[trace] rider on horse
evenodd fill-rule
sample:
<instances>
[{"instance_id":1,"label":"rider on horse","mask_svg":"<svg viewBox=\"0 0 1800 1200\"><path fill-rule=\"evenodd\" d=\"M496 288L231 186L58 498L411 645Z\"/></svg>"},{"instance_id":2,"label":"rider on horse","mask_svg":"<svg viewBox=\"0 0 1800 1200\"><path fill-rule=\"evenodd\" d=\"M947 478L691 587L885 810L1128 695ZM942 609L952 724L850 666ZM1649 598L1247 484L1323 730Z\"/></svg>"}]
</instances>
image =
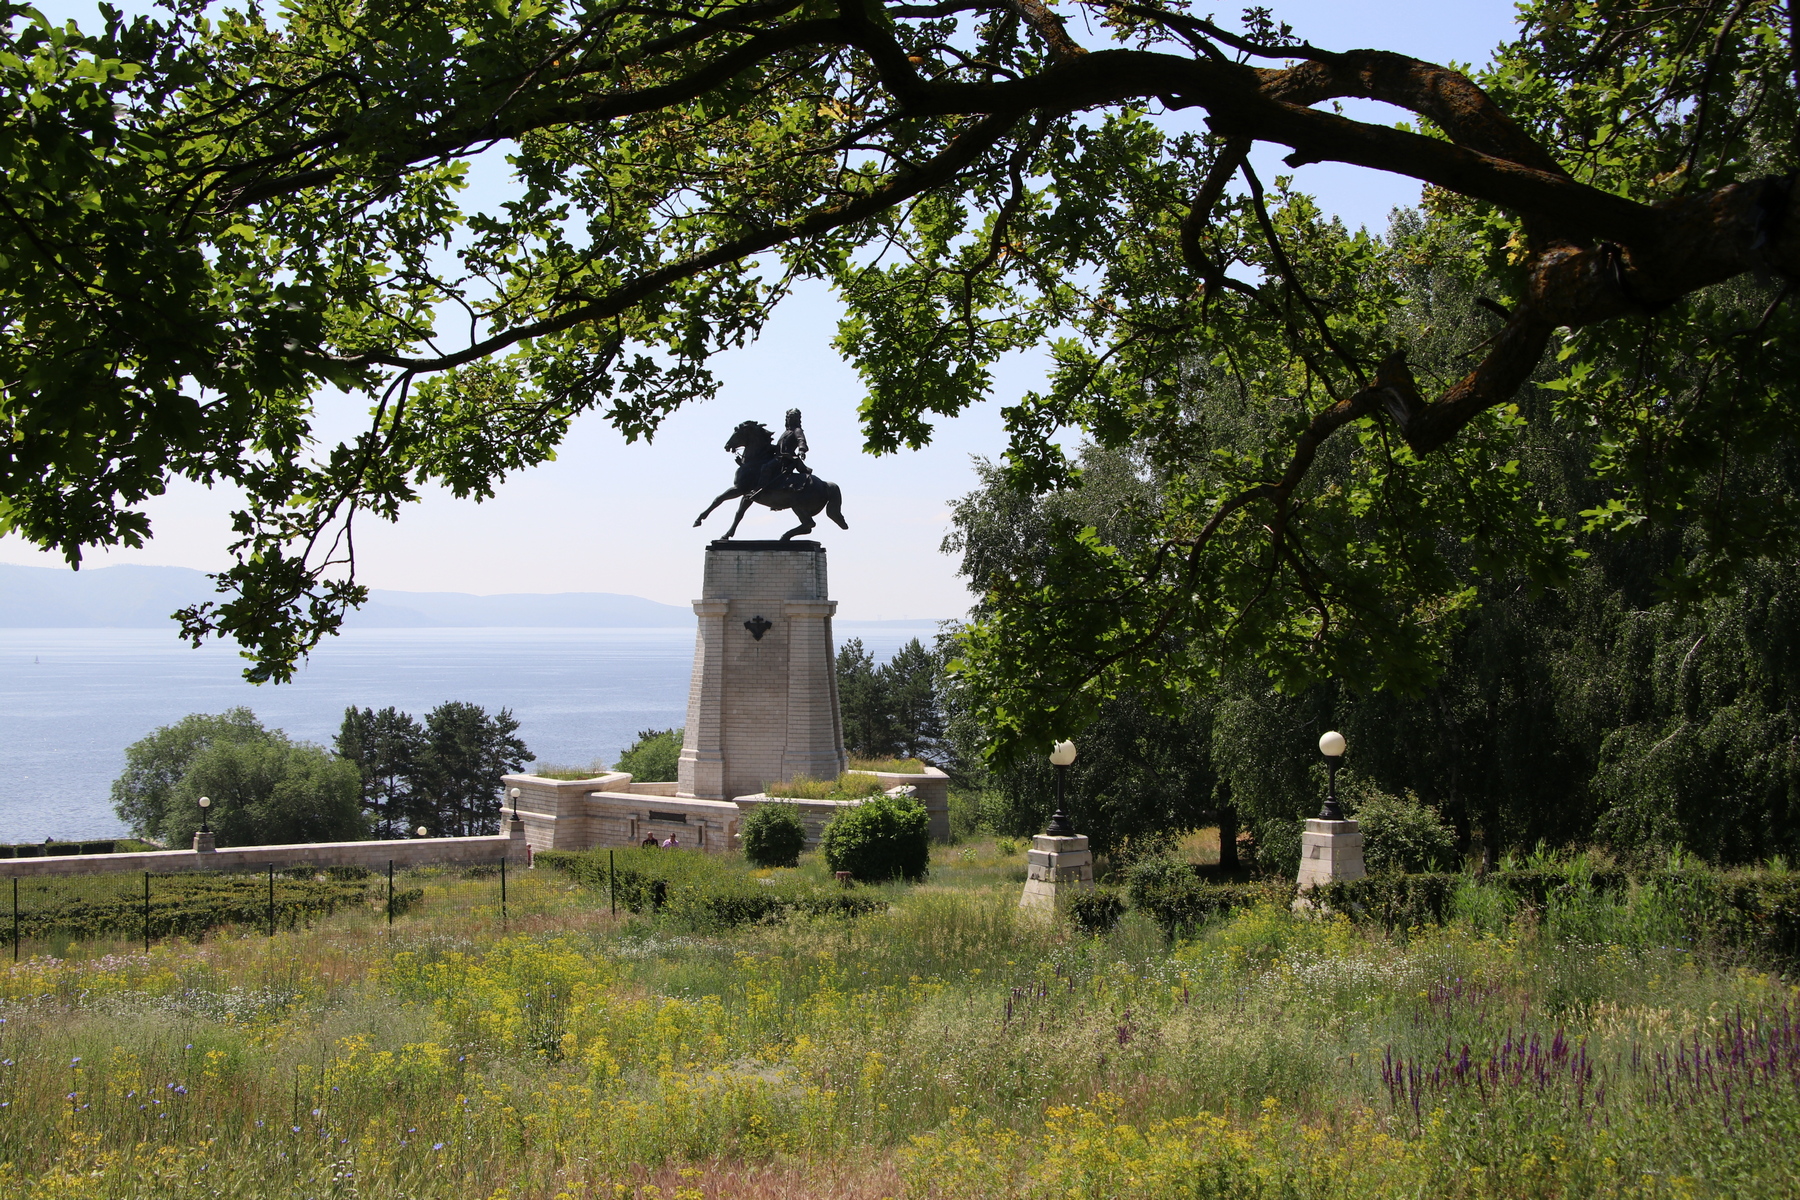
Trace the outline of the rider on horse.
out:
<instances>
[{"instance_id":1,"label":"rider on horse","mask_svg":"<svg viewBox=\"0 0 1800 1200\"><path fill-rule=\"evenodd\" d=\"M777 455L764 464L758 486L758 491L779 487L797 490L805 487L812 470L804 462L808 449L807 440L801 424L801 411L796 408L787 411L784 431L776 445Z\"/></svg>"},{"instance_id":2,"label":"rider on horse","mask_svg":"<svg viewBox=\"0 0 1800 1200\"><path fill-rule=\"evenodd\" d=\"M718 496L693 523L698 528L717 507L731 499L740 499L737 515L722 540L730 540L753 501L775 510L790 509L802 523L781 536L783 542L816 528L813 518L822 511L841 528L849 528L841 512L840 487L816 476L805 462L808 447L798 408L786 413L786 427L778 441L760 421L741 421L723 449L737 452L738 467L733 486Z\"/></svg>"}]
</instances>

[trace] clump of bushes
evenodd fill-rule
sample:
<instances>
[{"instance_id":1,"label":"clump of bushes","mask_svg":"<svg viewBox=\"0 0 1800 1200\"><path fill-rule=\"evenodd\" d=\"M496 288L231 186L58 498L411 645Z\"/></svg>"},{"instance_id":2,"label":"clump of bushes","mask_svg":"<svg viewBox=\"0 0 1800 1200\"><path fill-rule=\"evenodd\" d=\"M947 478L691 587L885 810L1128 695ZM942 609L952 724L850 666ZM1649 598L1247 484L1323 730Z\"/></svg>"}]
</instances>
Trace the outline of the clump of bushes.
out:
<instances>
[{"instance_id":1,"label":"clump of bushes","mask_svg":"<svg viewBox=\"0 0 1800 1200\"><path fill-rule=\"evenodd\" d=\"M1126 908L1125 900L1115 891L1109 888L1075 890L1064 903L1064 912L1069 921L1084 934L1099 935L1108 932L1116 925Z\"/></svg>"},{"instance_id":2,"label":"clump of bushes","mask_svg":"<svg viewBox=\"0 0 1800 1200\"><path fill-rule=\"evenodd\" d=\"M839 813L825 828L820 846L830 871L848 871L856 881L880 882L898 878L914 880L923 879L929 869L929 819L925 808L915 797L878 795Z\"/></svg>"},{"instance_id":3,"label":"clump of bushes","mask_svg":"<svg viewBox=\"0 0 1800 1200\"><path fill-rule=\"evenodd\" d=\"M793 804L759 804L745 818L742 829L742 848L747 860L757 867L795 867L805 844L806 831L799 811Z\"/></svg>"},{"instance_id":4,"label":"clump of bushes","mask_svg":"<svg viewBox=\"0 0 1800 1200\"><path fill-rule=\"evenodd\" d=\"M1363 834L1365 868L1371 873L1444 871L1455 866L1456 833L1442 821L1436 809L1420 802L1413 792L1399 798L1376 791L1357 803L1353 814Z\"/></svg>"}]
</instances>

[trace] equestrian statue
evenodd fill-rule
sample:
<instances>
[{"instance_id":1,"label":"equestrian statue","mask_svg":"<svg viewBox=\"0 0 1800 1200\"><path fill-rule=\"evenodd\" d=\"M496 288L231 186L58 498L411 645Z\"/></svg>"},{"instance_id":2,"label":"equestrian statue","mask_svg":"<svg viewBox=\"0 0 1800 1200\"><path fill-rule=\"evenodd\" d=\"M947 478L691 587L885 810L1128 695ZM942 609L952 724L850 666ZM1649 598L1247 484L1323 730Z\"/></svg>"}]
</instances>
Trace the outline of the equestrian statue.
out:
<instances>
[{"instance_id":1,"label":"equestrian statue","mask_svg":"<svg viewBox=\"0 0 1800 1200\"><path fill-rule=\"evenodd\" d=\"M782 542L815 529L814 517L823 510L840 528L848 529L841 512L840 487L816 477L804 461L808 448L798 408L786 413L786 426L778 442L760 421L740 422L724 449L736 452L737 470L733 487L720 494L693 523L698 528L711 513L727 500L741 497L736 516L722 540L732 538L752 501L776 510L791 509L803 523L781 535Z\"/></svg>"}]
</instances>

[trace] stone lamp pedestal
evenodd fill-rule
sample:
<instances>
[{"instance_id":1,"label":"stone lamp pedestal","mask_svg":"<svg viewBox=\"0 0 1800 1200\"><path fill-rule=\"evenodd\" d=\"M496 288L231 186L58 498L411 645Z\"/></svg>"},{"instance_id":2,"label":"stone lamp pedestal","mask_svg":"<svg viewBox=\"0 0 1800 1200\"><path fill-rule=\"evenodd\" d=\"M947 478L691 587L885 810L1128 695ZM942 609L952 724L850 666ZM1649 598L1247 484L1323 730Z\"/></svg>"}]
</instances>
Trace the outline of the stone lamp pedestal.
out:
<instances>
[{"instance_id":1,"label":"stone lamp pedestal","mask_svg":"<svg viewBox=\"0 0 1800 1200\"><path fill-rule=\"evenodd\" d=\"M1364 878L1363 837L1356 821L1347 819L1337 820L1310 818L1302 836L1301 857L1297 884L1300 894L1292 905L1297 910L1308 910L1316 907L1306 894L1314 887Z\"/></svg>"},{"instance_id":2,"label":"stone lamp pedestal","mask_svg":"<svg viewBox=\"0 0 1800 1200\"><path fill-rule=\"evenodd\" d=\"M1095 886L1092 855L1086 835L1063 836L1035 835L1028 857L1028 876L1019 905L1023 909L1054 910L1060 896L1077 891L1091 889Z\"/></svg>"},{"instance_id":3,"label":"stone lamp pedestal","mask_svg":"<svg viewBox=\"0 0 1800 1200\"><path fill-rule=\"evenodd\" d=\"M199 853L216 853L216 833L209 831L195 831L192 850Z\"/></svg>"}]
</instances>

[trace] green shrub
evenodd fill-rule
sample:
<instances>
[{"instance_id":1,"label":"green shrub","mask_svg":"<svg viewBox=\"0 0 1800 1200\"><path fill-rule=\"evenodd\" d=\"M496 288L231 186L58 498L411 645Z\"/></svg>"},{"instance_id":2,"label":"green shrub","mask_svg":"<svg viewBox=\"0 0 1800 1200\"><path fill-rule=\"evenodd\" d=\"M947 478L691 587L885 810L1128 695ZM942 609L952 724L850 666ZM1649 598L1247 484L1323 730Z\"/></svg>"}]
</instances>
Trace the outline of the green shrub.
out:
<instances>
[{"instance_id":1,"label":"green shrub","mask_svg":"<svg viewBox=\"0 0 1800 1200\"><path fill-rule=\"evenodd\" d=\"M1298 871L1304 820L1281 817L1269 817L1253 822L1254 865L1258 872L1269 877L1293 879Z\"/></svg>"},{"instance_id":2,"label":"green shrub","mask_svg":"<svg viewBox=\"0 0 1800 1200\"><path fill-rule=\"evenodd\" d=\"M1358 804L1353 815L1363 833L1365 866L1372 875L1390 872L1426 872L1446 870L1455 865L1456 832L1441 820L1436 809L1423 804L1410 792L1403 798L1377 793L1370 794Z\"/></svg>"},{"instance_id":3,"label":"green shrub","mask_svg":"<svg viewBox=\"0 0 1800 1200\"><path fill-rule=\"evenodd\" d=\"M1094 935L1104 934L1114 927L1125 910L1125 900L1115 891L1108 888L1076 889L1063 904L1065 914L1072 924L1085 934Z\"/></svg>"},{"instance_id":4,"label":"green shrub","mask_svg":"<svg viewBox=\"0 0 1800 1200\"><path fill-rule=\"evenodd\" d=\"M632 774L634 782L672 782L677 780L680 753L685 732L681 727L672 729L640 731L637 741L621 753L613 769Z\"/></svg>"},{"instance_id":5,"label":"green shrub","mask_svg":"<svg viewBox=\"0 0 1800 1200\"><path fill-rule=\"evenodd\" d=\"M751 864L761 867L795 867L805 844L806 832L799 810L792 804L759 804L745 817L742 828L742 847L745 857Z\"/></svg>"},{"instance_id":6,"label":"green shrub","mask_svg":"<svg viewBox=\"0 0 1800 1200\"><path fill-rule=\"evenodd\" d=\"M915 798L878 795L840 813L825 827L821 846L828 868L833 871L848 871L857 881L878 882L898 877L914 881L924 877L929 867L929 820L925 807Z\"/></svg>"},{"instance_id":7,"label":"green shrub","mask_svg":"<svg viewBox=\"0 0 1800 1200\"><path fill-rule=\"evenodd\" d=\"M1286 905L1294 896L1293 883L1281 879L1242 884L1214 884L1200 880L1191 866L1168 859L1150 859L1135 865L1128 875L1128 893L1132 907L1147 914L1170 939L1192 935L1200 926L1217 917L1262 904Z\"/></svg>"},{"instance_id":8,"label":"green shrub","mask_svg":"<svg viewBox=\"0 0 1800 1200\"><path fill-rule=\"evenodd\" d=\"M976 836L990 827L984 807L984 797L981 793L951 786L948 790L948 811L952 842L961 842Z\"/></svg>"}]
</instances>

